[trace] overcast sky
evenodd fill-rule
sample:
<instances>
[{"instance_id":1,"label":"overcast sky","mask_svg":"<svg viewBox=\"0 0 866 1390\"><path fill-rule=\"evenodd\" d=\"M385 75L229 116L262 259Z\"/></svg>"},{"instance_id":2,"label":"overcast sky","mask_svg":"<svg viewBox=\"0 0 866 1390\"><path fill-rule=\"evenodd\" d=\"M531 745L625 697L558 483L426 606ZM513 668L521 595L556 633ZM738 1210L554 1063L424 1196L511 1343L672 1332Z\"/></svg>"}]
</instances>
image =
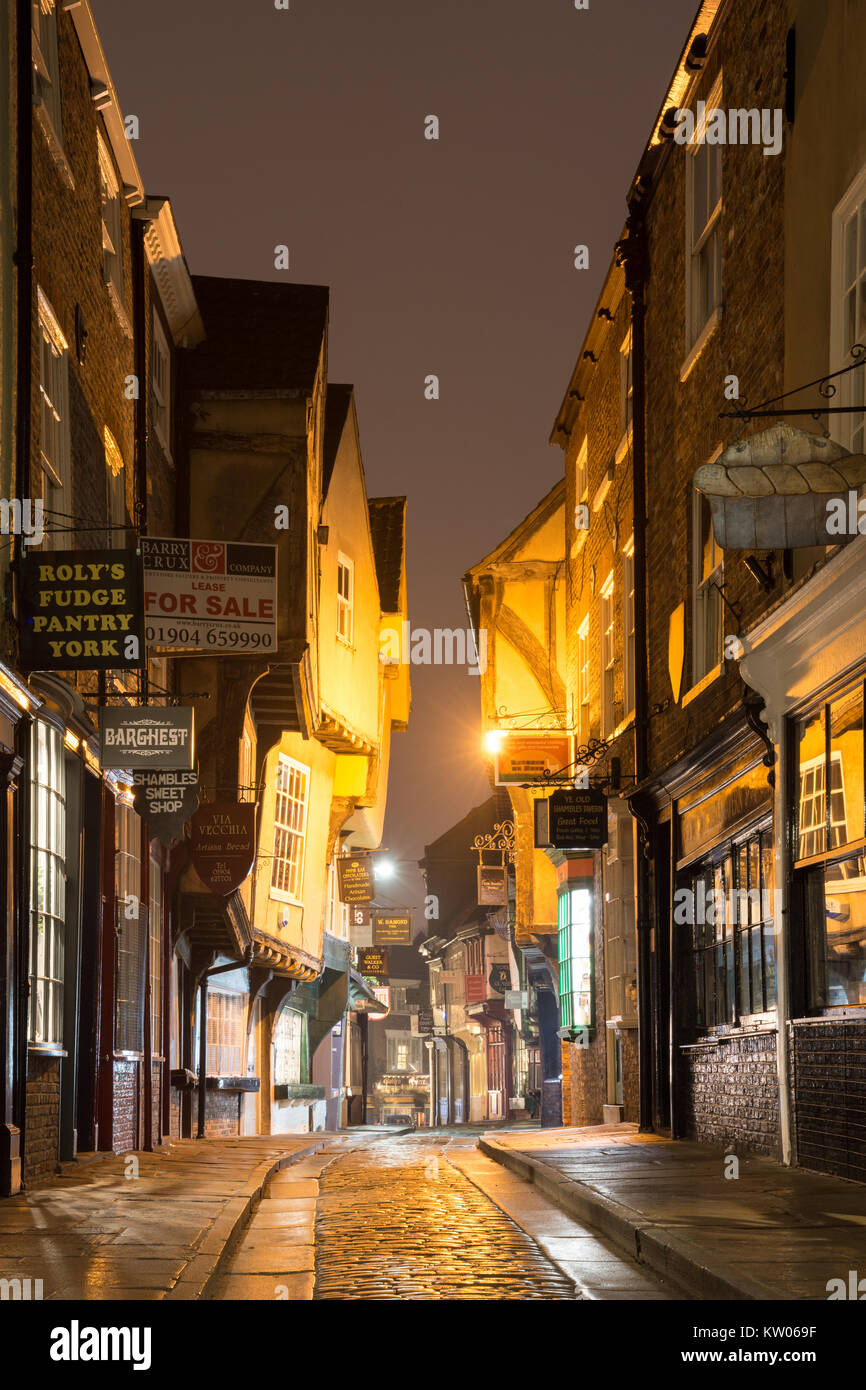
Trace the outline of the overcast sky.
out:
<instances>
[{"instance_id":1,"label":"overcast sky","mask_svg":"<svg viewBox=\"0 0 866 1390\"><path fill-rule=\"evenodd\" d=\"M329 379L355 384L369 495L408 495L408 593L413 627L466 627L460 578L522 519L562 473L563 455L546 442L624 217L627 190L697 7L696 0L590 0L586 11L565 0L293 0L285 11L269 0L148 0L147 5L91 0L124 113L140 117L137 156L149 193L170 195L192 273L275 279L274 246L290 247L290 280L330 285ZM385 841L396 858L409 859L488 794L479 740L479 681L454 667L414 667L411 730L395 737ZM420 902L420 881L405 865L391 900ZM590 269L574 270L573 246L589 245ZM432 373L440 379L440 400L425 400L424 381ZM423 138L428 115L439 117L439 141Z\"/></svg>"}]
</instances>

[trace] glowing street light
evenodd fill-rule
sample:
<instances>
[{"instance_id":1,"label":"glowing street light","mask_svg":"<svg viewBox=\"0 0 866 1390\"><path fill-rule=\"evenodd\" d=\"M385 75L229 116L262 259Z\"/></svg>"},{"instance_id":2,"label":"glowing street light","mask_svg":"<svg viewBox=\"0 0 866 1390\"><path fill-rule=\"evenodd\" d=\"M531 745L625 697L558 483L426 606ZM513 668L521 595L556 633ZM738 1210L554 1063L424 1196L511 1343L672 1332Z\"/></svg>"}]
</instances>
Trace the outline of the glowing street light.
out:
<instances>
[{"instance_id":1,"label":"glowing street light","mask_svg":"<svg viewBox=\"0 0 866 1390\"><path fill-rule=\"evenodd\" d=\"M494 729L489 731L485 734L484 741L485 747L488 752L494 755L499 752L505 739L505 733L501 730Z\"/></svg>"},{"instance_id":2,"label":"glowing street light","mask_svg":"<svg viewBox=\"0 0 866 1390\"><path fill-rule=\"evenodd\" d=\"M376 877L385 880L391 879L395 875L396 869L393 861L388 859L377 859L374 864L374 873Z\"/></svg>"}]
</instances>

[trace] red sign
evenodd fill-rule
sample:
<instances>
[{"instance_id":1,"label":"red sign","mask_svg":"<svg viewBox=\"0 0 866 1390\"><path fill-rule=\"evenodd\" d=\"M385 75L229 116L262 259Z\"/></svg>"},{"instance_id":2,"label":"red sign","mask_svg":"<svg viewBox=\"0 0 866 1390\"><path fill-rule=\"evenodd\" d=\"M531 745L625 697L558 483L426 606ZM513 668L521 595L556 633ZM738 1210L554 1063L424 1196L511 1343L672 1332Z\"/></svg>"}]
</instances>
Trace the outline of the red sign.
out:
<instances>
[{"instance_id":1,"label":"red sign","mask_svg":"<svg viewBox=\"0 0 866 1390\"><path fill-rule=\"evenodd\" d=\"M221 801L203 804L190 819L190 853L194 868L209 890L218 896L227 897L241 885L250 873L255 859L255 804Z\"/></svg>"},{"instance_id":2,"label":"red sign","mask_svg":"<svg viewBox=\"0 0 866 1390\"><path fill-rule=\"evenodd\" d=\"M467 1005L483 1002L487 996L483 973L471 973L465 975L465 1001Z\"/></svg>"}]
</instances>

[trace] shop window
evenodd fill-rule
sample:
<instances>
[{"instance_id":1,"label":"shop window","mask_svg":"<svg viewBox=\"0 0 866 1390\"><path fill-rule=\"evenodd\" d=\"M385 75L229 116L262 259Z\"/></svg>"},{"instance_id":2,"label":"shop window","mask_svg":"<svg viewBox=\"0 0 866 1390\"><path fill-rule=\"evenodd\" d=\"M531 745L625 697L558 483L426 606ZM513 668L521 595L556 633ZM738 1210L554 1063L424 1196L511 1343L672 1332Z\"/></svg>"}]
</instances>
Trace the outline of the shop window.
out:
<instances>
[{"instance_id":1,"label":"shop window","mask_svg":"<svg viewBox=\"0 0 866 1390\"><path fill-rule=\"evenodd\" d=\"M304 1015L296 1010L286 1007L280 1013L274 1032L274 1085L293 1085L300 1084L302 1080L304 1030Z\"/></svg>"},{"instance_id":2,"label":"shop window","mask_svg":"<svg viewBox=\"0 0 866 1390\"><path fill-rule=\"evenodd\" d=\"M116 985L115 990L115 1050L142 1052L143 1040L147 911L142 903L141 820L127 800L119 796L115 803Z\"/></svg>"},{"instance_id":3,"label":"shop window","mask_svg":"<svg viewBox=\"0 0 866 1390\"><path fill-rule=\"evenodd\" d=\"M337 573L337 635L340 641L351 647L353 638L354 565L352 560L341 553L338 558Z\"/></svg>"},{"instance_id":4,"label":"shop window","mask_svg":"<svg viewBox=\"0 0 866 1390\"><path fill-rule=\"evenodd\" d=\"M279 753L276 774L273 851L271 878L271 897L281 901L300 902L302 893L309 769Z\"/></svg>"},{"instance_id":5,"label":"shop window","mask_svg":"<svg viewBox=\"0 0 866 1390\"><path fill-rule=\"evenodd\" d=\"M674 922L677 928L685 927L696 1030L701 1031L738 1024L743 1018L772 1010L776 1003L776 989L773 857L771 828L750 833L749 837L722 847L680 879L675 895Z\"/></svg>"},{"instance_id":6,"label":"shop window","mask_svg":"<svg viewBox=\"0 0 866 1390\"><path fill-rule=\"evenodd\" d=\"M45 514L45 529L52 549L65 549L74 546L68 390L68 344L52 308L40 290L38 296L39 314L40 370L40 459L42 471L42 496Z\"/></svg>"},{"instance_id":7,"label":"shop window","mask_svg":"<svg viewBox=\"0 0 866 1390\"><path fill-rule=\"evenodd\" d=\"M30 819L30 980L28 1037L31 1044L59 1047L63 1040L63 1014L66 874L65 867L66 814L64 757L62 734L43 721L37 720L31 730Z\"/></svg>"},{"instance_id":8,"label":"shop window","mask_svg":"<svg viewBox=\"0 0 866 1390\"><path fill-rule=\"evenodd\" d=\"M558 946L561 1024L564 1028L593 1027L593 1015L592 889L588 888L568 890L560 894L558 902Z\"/></svg>"},{"instance_id":9,"label":"shop window","mask_svg":"<svg viewBox=\"0 0 866 1390\"><path fill-rule=\"evenodd\" d=\"M797 796L797 860L804 860L842 848L864 837L864 714L863 685L859 683L798 721L795 726L795 743L798 773Z\"/></svg>"},{"instance_id":10,"label":"shop window","mask_svg":"<svg viewBox=\"0 0 866 1390\"><path fill-rule=\"evenodd\" d=\"M208 985L207 1033L207 1074L212 1076L235 1077L244 1075L243 1057L246 1032L246 1019L247 993L229 989L223 986Z\"/></svg>"},{"instance_id":11,"label":"shop window","mask_svg":"<svg viewBox=\"0 0 866 1390\"><path fill-rule=\"evenodd\" d=\"M721 231L722 209L722 147L718 144L707 144L705 137L705 122L696 120L694 138L687 147L686 172L686 348L691 350L722 303L722 254ZM706 110L721 106L721 84L720 79L706 103Z\"/></svg>"},{"instance_id":12,"label":"shop window","mask_svg":"<svg viewBox=\"0 0 866 1390\"><path fill-rule=\"evenodd\" d=\"M805 891L807 975L810 1008L816 1008L866 1004L866 853L862 850L845 858L811 868L805 872Z\"/></svg>"}]
</instances>

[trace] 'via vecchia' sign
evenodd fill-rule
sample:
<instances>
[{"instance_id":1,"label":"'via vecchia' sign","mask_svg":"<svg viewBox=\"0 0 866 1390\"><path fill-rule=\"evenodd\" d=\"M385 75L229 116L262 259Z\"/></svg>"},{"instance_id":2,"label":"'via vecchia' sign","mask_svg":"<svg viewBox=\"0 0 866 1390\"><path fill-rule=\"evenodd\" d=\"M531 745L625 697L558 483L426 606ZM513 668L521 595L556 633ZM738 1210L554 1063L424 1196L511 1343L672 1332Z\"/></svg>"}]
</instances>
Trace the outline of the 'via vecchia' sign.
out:
<instances>
[{"instance_id":1,"label":"'via vecchia' sign","mask_svg":"<svg viewBox=\"0 0 866 1390\"><path fill-rule=\"evenodd\" d=\"M101 708L99 714L100 740L100 761L104 769L139 769L150 768L191 770L194 765L193 707L126 706Z\"/></svg>"},{"instance_id":2,"label":"'via vecchia' sign","mask_svg":"<svg viewBox=\"0 0 866 1390\"><path fill-rule=\"evenodd\" d=\"M243 883L252 869L255 857L255 804L222 801L202 804L190 820L190 854L193 866L205 885L217 896L227 897Z\"/></svg>"},{"instance_id":3,"label":"'via vecchia' sign","mask_svg":"<svg viewBox=\"0 0 866 1390\"><path fill-rule=\"evenodd\" d=\"M28 670L96 670L143 667L145 659L141 559L135 550L71 551L41 551L23 556L19 568L21 666Z\"/></svg>"}]
</instances>

